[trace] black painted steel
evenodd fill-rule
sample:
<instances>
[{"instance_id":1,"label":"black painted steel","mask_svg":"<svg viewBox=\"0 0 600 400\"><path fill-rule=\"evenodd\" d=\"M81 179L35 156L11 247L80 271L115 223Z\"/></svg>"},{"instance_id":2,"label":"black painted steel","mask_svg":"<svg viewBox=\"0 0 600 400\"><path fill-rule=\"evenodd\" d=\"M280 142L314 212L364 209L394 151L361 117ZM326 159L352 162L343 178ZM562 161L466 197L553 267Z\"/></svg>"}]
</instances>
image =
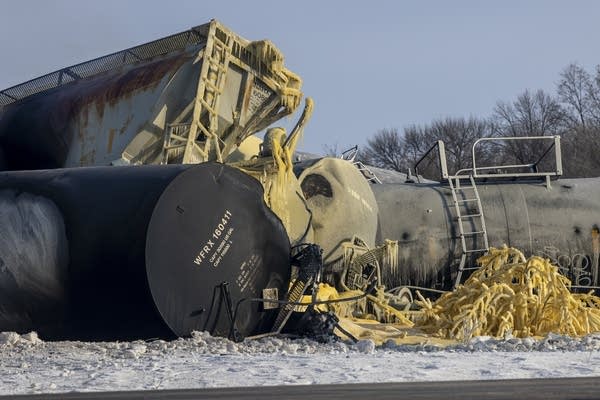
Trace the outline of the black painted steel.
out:
<instances>
[{"instance_id":1,"label":"black painted steel","mask_svg":"<svg viewBox=\"0 0 600 400\"><path fill-rule=\"evenodd\" d=\"M154 300L164 320L177 335L187 335L193 330L209 330L225 337L229 332L229 314L238 299L261 297L264 288L276 288L282 297L289 275L289 243L284 227L263 201L261 184L247 175L235 169L216 164L210 164L204 168L190 169L179 175L163 193L156 206L149 225L146 246L146 260L148 279ZM255 332L257 325L262 332L273 324L273 311L262 312L262 304L245 302L240 307L236 323L237 330L245 336ZM225 291L212 289L221 282L227 282Z\"/></svg>"},{"instance_id":2,"label":"black painted steel","mask_svg":"<svg viewBox=\"0 0 600 400\"><path fill-rule=\"evenodd\" d=\"M277 284L281 293L289 270L289 243L283 227L262 201L263 192L259 182L237 170L218 164L202 164L197 166L181 166L100 167L0 173L0 190L23 192L45 197L55 203L63 216L68 244L69 257L64 310L52 310L53 314L44 318L34 315L29 326L18 326L19 330L36 329L44 338L111 339L169 337L189 334L192 329L202 328L204 315L186 320L191 312L207 306L206 302L216 285L228 280L233 300L250 293L254 298L264 286ZM231 213L229 226L236 228L229 238L234 242L218 266L197 265L193 262L205 242L207 234L220 220L225 209ZM240 270L240 260L253 256L255 264L253 280L246 290L239 290L236 281L245 272ZM253 307L237 327L246 334L260 328L265 315ZM26 310L28 298L35 295L31 289L19 292L22 305ZM0 279L4 283L10 277L0 272ZM217 326L222 327L225 317L223 312ZM0 299L2 305L7 292L1 292ZM13 326L0 326L0 330L11 330Z\"/></svg>"}]
</instances>

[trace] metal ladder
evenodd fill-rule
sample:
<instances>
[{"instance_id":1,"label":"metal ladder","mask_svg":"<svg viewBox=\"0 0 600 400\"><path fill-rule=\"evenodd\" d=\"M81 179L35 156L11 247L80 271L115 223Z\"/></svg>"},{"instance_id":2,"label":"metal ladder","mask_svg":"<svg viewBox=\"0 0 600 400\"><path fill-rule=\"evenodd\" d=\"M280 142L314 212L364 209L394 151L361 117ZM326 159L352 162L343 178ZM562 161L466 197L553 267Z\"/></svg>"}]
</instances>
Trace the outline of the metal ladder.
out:
<instances>
[{"instance_id":1,"label":"metal ladder","mask_svg":"<svg viewBox=\"0 0 600 400\"><path fill-rule=\"evenodd\" d=\"M460 186L461 179L466 179L458 176L450 176L448 180L452 195L455 212L455 219L458 223L458 228L462 251L457 275L454 287L456 288L461 283L462 275L464 271L477 269L477 267L466 267L467 256L477 253L482 253L489 250L488 236L481 201L473 175L468 176L470 186ZM469 204L474 204L476 209L474 213L466 214L461 214L461 207ZM469 222L473 230L465 231L465 222ZM467 240L479 237L481 237L482 241L476 240ZM468 246L476 244L478 245L475 247Z\"/></svg>"},{"instance_id":2,"label":"metal ladder","mask_svg":"<svg viewBox=\"0 0 600 400\"><path fill-rule=\"evenodd\" d=\"M219 101L225 85L225 78L229 63L233 39L216 26L210 42L204 50L208 55L204 60L201 70L190 132L184 155L183 163L194 163L208 159L212 142L213 148L216 154L216 161L223 162L217 133L218 125L218 118L217 111L219 107ZM199 130L207 139L203 150L196 142ZM207 111L209 126L207 127L201 122L201 113L203 109ZM204 159L198 160L194 150L201 154Z\"/></svg>"},{"instance_id":3,"label":"metal ladder","mask_svg":"<svg viewBox=\"0 0 600 400\"><path fill-rule=\"evenodd\" d=\"M358 145L355 146L343 152L340 157L342 159L351 162L361 173L369 183L374 184L382 184L381 180L364 164L360 161L356 160L356 156L358 155Z\"/></svg>"},{"instance_id":4,"label":"metal ladder","mask_svg":"<svg viewBox=\"0 0 600 400\"><path fill-rule=\"evenodd\" d=\"M183 148L183 158L182 163L197 163L213 159L222 163L222 155L218 131L218 117L219 101L225 87L226 77L234 41L230 34L222 30L215 24L211 22L206 46L204 50L204 57L199 76L191 122L186 130L173 130L171 126L166 126L165 139L163 145L164 164L168 164L170 160L170 150ZM205 120L204 113L208 116ZM202 140L197 139L202 135Z\"/></svg>"},{"instance_id":5,"label":"metal ladder","mask_svg":"<svg viewBox=\"0 0 600 400\"><path fill-rule=\"evenodd\" d=\"M365 165L362 162L358 161L353 162L353 163L369 183L374 184L380 184L382 183L380 179Z\"/></svg>"}]
</instances>

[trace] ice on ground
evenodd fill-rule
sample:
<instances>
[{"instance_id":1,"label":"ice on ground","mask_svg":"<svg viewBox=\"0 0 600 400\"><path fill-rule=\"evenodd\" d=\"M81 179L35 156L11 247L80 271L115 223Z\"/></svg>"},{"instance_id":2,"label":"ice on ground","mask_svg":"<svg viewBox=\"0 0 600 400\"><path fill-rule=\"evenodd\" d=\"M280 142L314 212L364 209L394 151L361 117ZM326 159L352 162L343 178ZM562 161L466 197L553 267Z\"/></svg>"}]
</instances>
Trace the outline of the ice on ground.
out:
<instances>
[{"instance_id":1,"label":"ice on ground","mask_svg":"<svg viewBox=\"0 0 600 400\"><path fill-rule=\"evenodd\" d=\"M196 332L189 338L167 342L162 340L125 342L44 342L34 333L23 335L4 331L0 336L0 394L162 389L307 384L425 381L600 376L600 333L576 339L552 334L538 340L533 339L477 337L467 342L444 348L432 344L412 345L398 345L390 341L377 348L371 340L362 340L355 344L336 341L320 343L311 340L273 337L235 343L223 338L212 337L204 332Z\"/></svg>"}]
</instances>

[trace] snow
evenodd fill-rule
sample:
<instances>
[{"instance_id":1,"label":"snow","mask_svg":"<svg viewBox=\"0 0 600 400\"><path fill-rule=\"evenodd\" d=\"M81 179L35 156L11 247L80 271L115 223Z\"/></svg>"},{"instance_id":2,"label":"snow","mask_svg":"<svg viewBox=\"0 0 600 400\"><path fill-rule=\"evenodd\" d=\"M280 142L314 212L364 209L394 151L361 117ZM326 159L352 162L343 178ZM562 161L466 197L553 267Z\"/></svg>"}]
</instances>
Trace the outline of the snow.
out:
<instances>
[{"instance_id":1,"label":"snow","mask_svg":"<svg viewBox=\"0 0 600 400\"><path fill-rule=\"evenodd\" d=\"M499 339L479 337L465 343L441 349L433 345L398 345L388 342L377 348L371 340L364 340L354 344L337 341L318 343L308 339L270 338L235 343L225 339L212 337L205 333L196 333L190 338L167 342L162 340L125 342L44 342L34 333L23 335L6 332L0 334L0 395L33 393L165 389L188 388L345 383L499 379L600 376L600 333L576 339L551 334L540 340L511 338Z\"/></svg>"}]
</instances>

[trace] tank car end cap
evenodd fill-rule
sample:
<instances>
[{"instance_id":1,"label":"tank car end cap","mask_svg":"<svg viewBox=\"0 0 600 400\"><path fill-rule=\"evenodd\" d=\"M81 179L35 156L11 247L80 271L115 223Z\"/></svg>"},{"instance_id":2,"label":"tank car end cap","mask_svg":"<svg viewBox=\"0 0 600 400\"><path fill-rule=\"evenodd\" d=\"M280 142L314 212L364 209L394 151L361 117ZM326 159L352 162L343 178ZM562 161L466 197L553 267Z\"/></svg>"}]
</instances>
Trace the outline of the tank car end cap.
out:
<instances>
[{"instance_id":1,"label":"tank car end cap","mask_svg":"<svg viewBox=\"0 0 600 400\"><path fill-rule=\"evenodd\" d=\"M263 189L258 181L238 170L221 164L204 163L183 172L172 181L162 194L152 214L146 240L146 267L149 286L156 306L164 321L177 336L188 336L193 331L209 330L216 335L228 336L230 325L226 299L219 285L225 282L234 308L238 300L245 298L260 298L264 289L278 289L279 297L283 296L290 273L289 255L290 244L282 223L263 201ZM243 302L236 319L236 329L244 336L268 331L277 310L265 310L260 303Z\"/></svg>"}]
</instances>

